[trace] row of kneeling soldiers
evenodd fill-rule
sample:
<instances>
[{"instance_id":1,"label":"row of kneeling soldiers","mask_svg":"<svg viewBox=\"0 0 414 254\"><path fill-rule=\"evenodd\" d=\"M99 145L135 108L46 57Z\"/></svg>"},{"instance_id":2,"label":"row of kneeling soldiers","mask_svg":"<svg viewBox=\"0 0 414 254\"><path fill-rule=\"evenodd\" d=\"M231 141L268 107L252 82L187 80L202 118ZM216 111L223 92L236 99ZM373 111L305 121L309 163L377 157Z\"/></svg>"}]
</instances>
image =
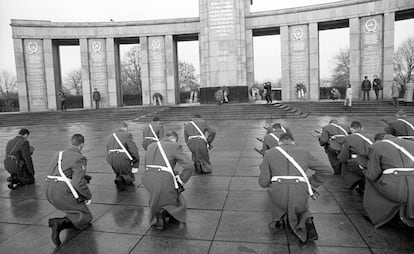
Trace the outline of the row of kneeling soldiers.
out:
<instances>
[{"instance_id":1,"label":"row of kneeling soldiers","mask_svg":"<svg viewBox=\"0 0 414 254\"><path fill-rule=\"evenodd\" d=\"M263 139L263 149L258 151L264 156L260 168L259 185L268 188L272 206L272 220L269 225L271 230L289 227L302 242L317 240L318 236L308 204L308 197L316 198L318 194L315 189L328 179L331 174L341 172L344 178L344 190L351 190L358 185L363 190L362 179L366 177L364 200L364 206L369 217L376 227L386 222L399 211L402 221L411 226L414 218L413 201L414 142L394 137L414 135L412 125L403 118L401 111L396 121L389 122L386 130L395 136L380 134L376 136L377 142L373 144L374 139L368 135L363 133L361 123L353 122L350 127L340 124L334 120L322 129L320 143L325 148L332 167L319 160L308 150L296 145L291 131L286 127L277 123L268 128L268 133ZM178 134L173 131L165 131L157 118L143 130L143 146L146 151L145 158L145 171L141 180L150 195L150 222L156 229L162 230L170 223L186 223L185 202L181 194L184 185L196 171L199 175L213 172L209 155L216 132L197 114L191 121L184 126L185 141L192 154L192 161L184 154L183 149L178 143ZM81 153L85 141L83 135L75 134L71 140L72 145L69 149L57 153L51 163L46 190L47 200L59 210L66 212L66 216L62 218L51 218L48 225L52 228L52 240L57 246L61 244L59 234L64 229L71 228L84 229L91 223L92 215L87 206L93 198L87 184L90 179L86 173L87 160ZM106 143L107 159L115 174L114 182L120 191L133 184L139 163L138 150L126 123L121 123L119 129L109 136ZM355 147L354 140L366 149L361 152ZM184 168L180 173L174 170L177 162ZM316 172L311 177L306 175L307 168ZM403 133L399 132L405 128L409 132ZM395 191L401 187L403 191ZM11 151L6 149L6 154Z\"/></svg>"},{"instance_id":2,"label":"row of kneeling soldiers","mask_svg":"<svg viewBox=\"0 0 414 254\"><path fill-rule=\"evenodd\" d=\"M319 141L327 154L331 167L321 162L306 149L296 147L291 130L277 122L267 129L267 135L263 138L256 138L263 143L262 149L254 149L264 156L260 168L259 184L263 187L269 188L269 194L272 204L272 223L268 226L275 231L288 225L302 242L314 240L318 238L308 206L308 197L316 198L317 193L314 189L321 185L333 172L343 178L341 191L350 192L356 189L363 197L364 216L377 228L388 222L397 215L406 226L414 227L414 125L407 120L405 111L398 111L394 120L390 121L382 120L388 124L382 133L374 135L364 132L360 122L354 120L349 126L341 123L334 119L321 129ZM309 177L305 173L308 168L316 172Z\"/></svg>"}]
</instances>

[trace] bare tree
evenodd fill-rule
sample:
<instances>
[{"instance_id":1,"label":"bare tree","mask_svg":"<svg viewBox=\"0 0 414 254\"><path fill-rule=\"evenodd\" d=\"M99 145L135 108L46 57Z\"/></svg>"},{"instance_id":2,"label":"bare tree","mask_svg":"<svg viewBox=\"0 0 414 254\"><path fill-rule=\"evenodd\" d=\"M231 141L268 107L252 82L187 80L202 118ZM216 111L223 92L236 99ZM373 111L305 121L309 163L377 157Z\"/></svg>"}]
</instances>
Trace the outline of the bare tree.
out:
<instances>
[{"instance_id":1,"label":"bare tree","mask_svg":"<svg viewBox=\"0 0 414 254\"><path fill-rule=\"evenodd\" d=\"M140 50L139 46L135 46L128 50L123 58L121 62L121 82L124 95L125 94L137 94L141 93L142 88L141 83L141 71L139 53L140 55Z\"/></svg>"},{"instance_id":2,"label":"bare tree","mask_svg":"<svg viewBox=\"0 0 414 254\"><path fill-rule=\"evenodd\" d=\"M332 71L331 81L331 85L334 87L346 87L350 82L350 53L349 48L344 48L346 49L339 49L339 52L334 57L335 67Z\"/></svg>"},{"instance_id":3,"label":"bare tree","mask_svg":"<svg viewBox=\"0 0 414 254\"><path fill-rule=\"evenodd\" d=\"M63 82L63 85L62 89L63 89L65 93L67 93L79 96L83 94L82 87L81 69L76 69L66 74L66 75Z\"/></svg>"},{"instance_id":4,"label":"bare tree","mask_svg":"<svg viewBox=\"0 0 414 254\"><path fill-rule=\"evenodd\" d=\"M179 83L181 88L189 87L200 84L199 83L199 78L197 74L196 76L195 70L195 66L194 68L193 64L181 61L178 64L178 69Z\"/></svg>"},{"instance_id":5,"label":"bare tree","mask_svg":"<svg viewBox=\"0 0 414 254\"><path fill-rule=\"evenodd\" d=\"M409 38L399 45L394 55L394 70L397 76L395 78L402 86L408 83L413 75L414 71L414 37Z\"/></svg>"},{"instance_id":6,"label":"bare tree","mask_svg":"<svg viewBox=\"0 0 414 254\"><path fill-rule=\"evenodd\" d=\"M9 98L10 94L14 94L17 93L17 84L15 75L5 70L2 70L0 73L0 92L1 96L7 99Z\"/></svg>"}]
</instances>

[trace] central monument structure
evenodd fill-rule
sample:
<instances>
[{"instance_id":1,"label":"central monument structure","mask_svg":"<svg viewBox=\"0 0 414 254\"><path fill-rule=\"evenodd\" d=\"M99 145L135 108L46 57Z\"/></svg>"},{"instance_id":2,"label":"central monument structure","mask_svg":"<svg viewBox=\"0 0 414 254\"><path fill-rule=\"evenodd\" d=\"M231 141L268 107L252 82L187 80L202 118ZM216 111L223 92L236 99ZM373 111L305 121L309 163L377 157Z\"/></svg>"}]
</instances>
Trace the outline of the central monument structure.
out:
<instances>
[{"instance_id":1,"label":"central monument structure","mask_svg":"<svg viewBox=\"0 0 414 254\"><path fill-rule=\"evenodd\" d=\"M250 0L199 0L199 17L191 18L145 21L117 22L61 22L22 20L12 20L12 26L19 96L20 111L56 110L58 103L57 95L62 86L62 78L60 73L59 46L66 45L80 45L83 97L84 108L92 108L92 93L95 86L100 91L102 99L100 103L102 107L118 107L122 105L122 99L120 85L120 67L119 44L134 41L140 44L142 95L143 105L151 104L152 94L157 91L163 95L165 103L171 105L179 103L177 42L183 40L198 40L200 47L200 88L228 86L249 87L254 84L254 65L253 36L280 34L281 38L282 66L282 101L297 101L296 84L303 83L307 88L306 100L319 101L319 30L344 27L350 27L350 78L355 99L359 98L361 81L365 75L371 77L376 73L384 82L384 97L388 99L393 78L394 20L414 17L414 1L404 0L347 0L326 4L288 9L250 13Z\"/></svg>"}]
</instances>

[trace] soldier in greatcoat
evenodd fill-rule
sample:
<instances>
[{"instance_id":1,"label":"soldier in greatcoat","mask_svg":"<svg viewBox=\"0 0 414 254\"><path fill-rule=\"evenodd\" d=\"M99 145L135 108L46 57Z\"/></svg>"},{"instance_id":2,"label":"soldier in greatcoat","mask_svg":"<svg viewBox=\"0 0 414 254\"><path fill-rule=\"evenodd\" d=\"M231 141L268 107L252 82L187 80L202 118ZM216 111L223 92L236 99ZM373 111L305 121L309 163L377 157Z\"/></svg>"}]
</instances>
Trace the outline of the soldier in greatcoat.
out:
<instances>
[{"instance_id":1,"label":"soldier in greatcoat","mask_svg":"<svg viewBox=\"0 0 414 254\"><path fill-rule=\"evenodd\" d=\"M152 143L156 142L156 137L154 137L149 126L149 125L145 127L143 131L143 140L142 145L145 151L146 150L147 150L148 145ZM160 121L159 117L154 117L151 123L150 124L154 130L156 135L158 139L162 139L164 136L164 127L158 122Z\"/></svg>"},{"instance_id":2,"label":"soldier in greatcoat","mask_svg":"<svg viewBox=\"0 0 414 254\"><path fill-rule=\"evenodd\" d=\"M4 162L4 168L10 173L10 177L6 178L9 183L8 186L12 190L17 188L20 185L24 185L33 184L35 180L33 175L35 174L31 155L35 149L32 147L27 139L30 133L28 129L23 128L19 130L19 135L14 138L7 143L6 148L6 154Z\"/></svg>"},{"instance_id":3,"label":"soldier in greatcoat","mask_svg":"<svg viewBox=\"0 0 414 254\"><path fill-rule=\"evenodd\" d=\"M321 136L319 138L319 142L322 147L324 147L325 151L327 154L330 163L336 175L341 173L341 163L337 157L339 153L342 148L342 143L344 142L344 138L350 133L349 127L343 124L338 123L337 119L332 119L327 125L322 128Z\"/></svg>"},{"instance_id":4,"label":"soldier in greatcoat","mask_svg":"<svg viewBox=\"0 0 414 254\"><path fill-rule=\"evenodd\" d=\"M351 191L358 185L357 191L362 193L364 189L365 178L362 172L362 168L367 166L368 151L374 140L373 135L366 133L362 130L362 126L360 122L356 121L353 121L350 126L351 134L345 137L345 140L341 151L338 156L339 161L342 163L342 169L341 175L343 179L342 187L342 191Z\"/></svg>"},{"instance_id":5,"label":"soldier in greatcoat","mask_svg":"<svg viewBox=\"0 0 414 254\"><path fill-rule=\"evenodd\" d=\"M280 136L279 146L266 151L260 167L259 185L264 188L268 188L268 192L272 207L272 222L268 225L272 229L282 228L287 224L302 242L317 240L318 236L313 222L313 218L309 210L308 200L310 195L313 195L313 189L321 185L333 171L329 166L322 163L313 155L308 150L295 146L293 138L290 133L285 133ZM309 168L316 172L308 178L305 172ZM296 163L301 167L299 169L294 163ZM291 159L296 161L292 163ZM291 156L290 160L287 156Z\"/></svg>"},{"instance_id":6,"label":"soldier in greatcoat","mask_svg":"<svg viewBox=\"0 0 414 254\"><path fill-rule=\"evenodd\" d=\"M107 147L107 154L106 159L109 164L112 168L116 176L114 182L121 191L127 186L132 184L135 180L134 172L137 172L139 165L139 156L138 149L133 139L132 133L128 132L128 126L126 122L122 122L117 130L107 138L106 149Z\"/></svg>"},{"instance_id":7,"label":"soldier in greatcoat","mask_svg":"<svg viewBox=\"0 0 414 254\"><path fill-rule=\"evenodd\" d=\"M398 110L396 114L396 119L392 121L388 122L384 120L388 125L389 126L385 127L385 132L394 136L414 136L414 128L413 124L406 119L407 115L404 110Z\"/></svg>"},{"instance_id":8,"label":"soldier in greatcoat","mask_svg":"<svg viewBox=\"0 0 414 254\"><path fill-rule=\"evenodd\" d=\"M378 228L391 220L397 214L403 223L414 228L414 142L398 138L388 138L390 139L377 140L371 147L369 153L368 167L363 171L367 179L365 189L363 200L363 206L367 215L375 227Z\"/></svg>"},{"instance_id":9,"label":"soldier in greatcoat","mask_svg":"<svg viewBox=\"0 0 414 254\"><path fill-rule=\"evenodd\" d=\"M49 168L49 174L46 178L46 196L48 201L57 209L66 213L66 216L62 218L53 218L49 219L49 225L52 229L52 233L51 238L55 245L59 246L61 242L58 236L63 229L75 228L81 230L85 229L89 225L92 220L92 214L86 205L91 203L92 195L85 180L87 161L86 157L80 153L84 145L84 137L80 134L73 134L71 141L72 146L64 151L57 153L53 158Z\"/></svg>"},{"instance_id":10,"label":"soldier in greatcoat","mask_svg":"<svg viewBox=\"0 0 414 254\"><path fill-rule=\"evenodd\" d=\"M201 174L206 174L211 173L213 169L209 157L209 152L212 148L211 144L215 137L216 133L214 129L208 125L208 124L200 115L196 114L190 123L185 124L184 129L184 133L185 141L189 149L192 153L192 158L196 172L196 173Z\"/></svg>"},{"instance_id":11,"label":"soldier in greatcoat","mask_svg":"<svg viewBox=\"0 0 414 254\"><path fill-rule=\"evenodd\" d=\"M162 230L166 227L168 218L169 223L177 222L186 223L186 204L181 192L184 190L182 186L190 179L194 171L193 163L188 156L184 154L182 146L177 143L178 139L177 133L173 131L168 131L165 138L161 139L160 144L171 167L169 172L167 162L165 161L158 144L154 143L150 144L145 155L145 171L142 180L143 185L150 195L149 203L150 207L150 223L158 230ZM184 169L181 173L174 170L177 163ZM177 186L175 186L174 182L173 173L176 180Z\"/></svg>"}]
</instances>

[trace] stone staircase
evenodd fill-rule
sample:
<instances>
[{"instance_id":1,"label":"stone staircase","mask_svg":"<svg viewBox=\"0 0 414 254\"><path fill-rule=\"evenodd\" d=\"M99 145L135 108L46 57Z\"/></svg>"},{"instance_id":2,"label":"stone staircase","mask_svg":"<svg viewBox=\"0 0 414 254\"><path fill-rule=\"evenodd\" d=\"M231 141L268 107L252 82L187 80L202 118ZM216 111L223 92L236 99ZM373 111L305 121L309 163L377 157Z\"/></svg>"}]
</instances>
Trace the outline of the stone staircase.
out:
<instances>
[{"instance_id":1,"label":"stone staircase","mask_svg":"<svg viewBox=\"0 0 414 254\"><path fill-rule=\"evenodd\" d=\"M67 123L101 121L115 120L117 121L132 120L149 113L153 111L158 112L166 109L166 107L158 107L140 106L142 107L120 108L107 108L96 110L89 110L79 109L62 112L56 111L38 112L18 113L20 112L6 113L0 113L0 127L9 126L24 126L40 124Z\"/></svg>"},{"instance_id":2,"label":"stone staircase","mask_svg":"<svg viewBox=\"0 0 414 254\"><path fill-rule=\"evenodd\" d=\"M353 102L352 110L344 110L343 101L331 101L309 102L285 102L281 104L288 109L296 110L298 112L315 116L339 116L343 115L372 116L394 116L397 109L393 107L391 101L368 101L370 102L363 101L359 101ZM404 106L401 101L399 108L405 111L410 116L414 116L414 106Z\"/></svg>"},{"instance_id":3,"label":"stone staircase","mask_svg":"<svg viewBox=\"0 0 414 254\"><path fill-rule=\"evenodd\" d=\"M188 106L172 106L167 109L157 112L154 111L149 114L139 117L134 121L151 121L154 116L159 116L162 121L186 121L191 119L196 114L200 114L204 119L213 120L227 120L234 119L232 120L267 119L294 118L306 118L308 114L304 114L296 109L277 103L272 105L268 104L255 104L241 103L239 104L206 105Z\"/></svg>"}]
</instances>

